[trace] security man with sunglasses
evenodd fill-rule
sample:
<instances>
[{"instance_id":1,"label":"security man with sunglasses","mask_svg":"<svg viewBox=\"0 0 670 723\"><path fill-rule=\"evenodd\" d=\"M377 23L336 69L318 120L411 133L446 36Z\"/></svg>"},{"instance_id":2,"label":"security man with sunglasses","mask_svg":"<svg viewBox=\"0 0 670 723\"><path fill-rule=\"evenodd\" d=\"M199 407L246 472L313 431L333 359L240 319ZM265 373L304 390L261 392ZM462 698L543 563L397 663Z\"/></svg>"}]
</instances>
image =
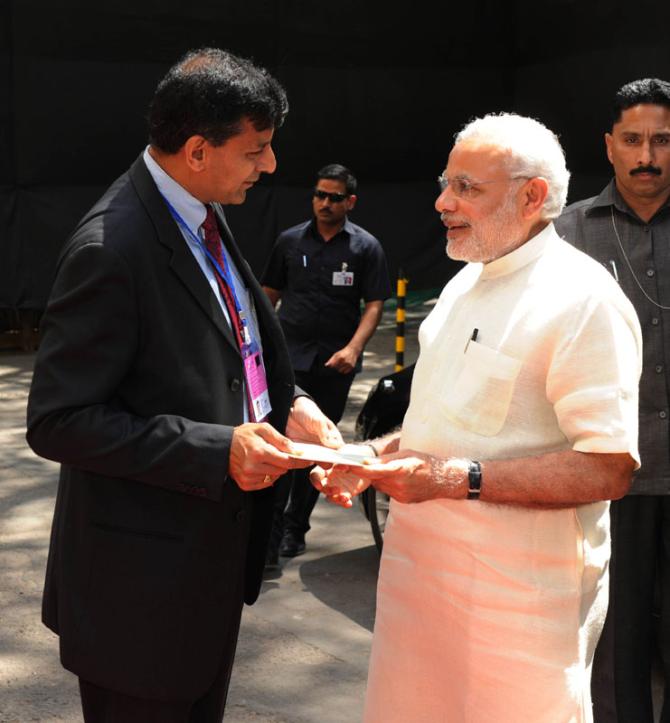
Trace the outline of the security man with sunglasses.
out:
<instances>
[{"instance_id":1,"label":"security man with sunglasses","mask_svg":"<svg viewBox=\"0 0 670 723\"><path fill-rule=\"evenodd\" d=\"M350 221L346 215L355 207L357 182L351 172L341 164L329 164L318 172L312 200L314 218L280 233L262 276L262 285L272 303L282 302L278 314L285 335L298 384L311 395L328 417L336 424L341 419L354 375L360 371L363 350L380 321L384 301L391 292L385 256L379 241L364 229ZM285 513L279 489L273 536L268 554L268 567L277 566L277 547L281 555L293 558L305 551L305 535L310 528L309 519L318 496L306 472L293 475L293 483L284 480L284 503L290 490L290 498Z\"/></svg>"}]
</instances>

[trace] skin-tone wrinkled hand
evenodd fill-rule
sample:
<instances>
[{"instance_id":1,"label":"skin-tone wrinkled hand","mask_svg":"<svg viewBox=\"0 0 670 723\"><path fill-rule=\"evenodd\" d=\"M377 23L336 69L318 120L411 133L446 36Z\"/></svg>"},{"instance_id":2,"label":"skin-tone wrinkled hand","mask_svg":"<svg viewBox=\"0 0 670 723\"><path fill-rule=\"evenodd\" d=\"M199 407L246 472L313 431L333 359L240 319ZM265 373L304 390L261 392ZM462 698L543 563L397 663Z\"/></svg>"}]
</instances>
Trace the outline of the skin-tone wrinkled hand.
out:
<instances>
[{"instance_id":1,"label":"skin-tone wrinkled hand","mask_svg":"<svg viewBox=\"0 0 670 723\"><path fill-rule=\"evenodd\" d=\"M352 372L354 369L360 352L346 345L345 347L337 351L325 362L324 366L331 368L342 374L346 374Z\"/></svg>"},{"instance_id":2,"label":"skin-tone wrinkled hand","mask_svg":"<svg viewBox=\"0 0 670 723\"><path fill-rule=\"evenodd\" d=\"M313 486L326 497L328 501L350 509L353 505L353 498L361 493L370 485L370 481L362 479L356 470L360 469L337 465L327 469L317 465L310 473L310 480Z\"/></svg>"},{"instance_id":3,"label":"skin-tone wrinkled hand","mask_svg":"<svg viewBox=\"0 0 670 723\"><path fill-rule=\"evenodd\" d=\"M345 507L351 507L353 497L359 494L371 484L397 501L404 503L415 503L438 498L448 498L459 499L466 496L468 464L466 460L454 459L443 459L413 450L401 450L376 459L362 467L335 466L327 471L317 468L311 474L312 483L326 495L330 501Z\"/></svg>"},{"instance_id":4,"label":"skin-tone wrinkled hand","mask_svg":"<svg viewBox=\"0 0 670 723\"><path fill-rule=\"evenodd\" d=\"M341 434L336 426L319 408L314 401L307 397L302 396L295 399L286 425L286 436L293 441L320 444L326 447L337 449L344 444Z\"/></svg>"},{"instance_id":5,"label":"skin-tone wrinkled hand","mask_svg":"<svg viewBox=\"0 0 670 723\"><path fill-rule=\"evenodd\" d=\"M361 476L374 485L376 489L387 494L398 502L405 503L416 503L438 498L461 499L467 497L469 464L467 460L454 458L445 459L411 449L404 449L380 458L377 463L364 467L360 472Z\"/></svg>"},{"instance_id":6,"label":"skin-tone wrinkled hand","mask_svg":"<svg viewBox=\"0 0 670 723\"><path fill-rule=\"evenodd\" d=\"M229 474L243 491L252 491L271 486L278 477L284 474L290 469L307 467L311 462L289 457L287 453L292 452L291 441L266 423L247 423L236 427L233 432L229 462Z\"/></svg>"}]
</instances>

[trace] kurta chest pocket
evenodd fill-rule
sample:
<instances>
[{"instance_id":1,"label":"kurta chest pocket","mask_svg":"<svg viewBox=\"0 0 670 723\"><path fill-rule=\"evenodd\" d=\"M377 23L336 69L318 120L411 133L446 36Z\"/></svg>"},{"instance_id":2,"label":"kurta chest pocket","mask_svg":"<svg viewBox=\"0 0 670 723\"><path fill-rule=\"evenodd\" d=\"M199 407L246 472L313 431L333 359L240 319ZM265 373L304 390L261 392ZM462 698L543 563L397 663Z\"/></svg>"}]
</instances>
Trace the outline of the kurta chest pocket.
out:
<instances>
[{"instance_id":1,"label":"kurta chest pocket","mask_svg":"<svg viewBox=\"0 0 670 723\"><path fill-rule=\"evenodd\" d=\"M454 383L440 392L441 408L448 419L463 428L484 436L494 436L500 431L507 417L516 381L522 365L519 360L485 346L474 341L470 341L463 356L461 369L457 374Z\"/></svg>"}]
</instances>

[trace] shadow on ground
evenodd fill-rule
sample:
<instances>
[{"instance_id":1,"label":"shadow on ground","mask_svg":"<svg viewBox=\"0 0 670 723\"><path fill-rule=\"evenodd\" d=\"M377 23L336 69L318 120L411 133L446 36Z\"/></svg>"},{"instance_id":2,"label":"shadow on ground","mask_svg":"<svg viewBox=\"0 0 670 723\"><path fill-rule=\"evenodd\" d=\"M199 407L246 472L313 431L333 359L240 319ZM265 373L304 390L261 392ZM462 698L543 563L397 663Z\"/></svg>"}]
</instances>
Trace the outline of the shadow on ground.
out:
<instances>
[{"instance_id":1,"label":"shadow on ground","mask_svg":"<svg viewBox=\"0 0 670 723\"><path fill-rule=\"evenodd\" d=\"M303 563L300 568L300 578L306 590L328 607L341 613L357 624L370 631L373 629L377 578L379 563L379 553L374 545L324 557Z\"/></svg>"}]
</instances>

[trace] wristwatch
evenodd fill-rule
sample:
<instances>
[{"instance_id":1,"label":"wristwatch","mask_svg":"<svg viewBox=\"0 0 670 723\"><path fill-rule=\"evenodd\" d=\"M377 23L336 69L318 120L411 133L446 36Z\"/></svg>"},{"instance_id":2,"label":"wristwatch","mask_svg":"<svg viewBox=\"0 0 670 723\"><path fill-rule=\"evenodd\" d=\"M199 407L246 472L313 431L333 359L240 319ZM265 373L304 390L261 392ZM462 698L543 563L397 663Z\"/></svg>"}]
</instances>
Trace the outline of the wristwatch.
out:
<instances>
[{"instance_id":1,"label":"wristwatch","mask_svg":"<svg viewBox=\"0 0 670 723\"><path fill-rule=\"evenodd\" d=\"M474 460L469 462L468 473L468 489L467 500L475 500L479 499L481 491L482 475L481 466L479 462Z\"/></svg>"}]
</instances>

